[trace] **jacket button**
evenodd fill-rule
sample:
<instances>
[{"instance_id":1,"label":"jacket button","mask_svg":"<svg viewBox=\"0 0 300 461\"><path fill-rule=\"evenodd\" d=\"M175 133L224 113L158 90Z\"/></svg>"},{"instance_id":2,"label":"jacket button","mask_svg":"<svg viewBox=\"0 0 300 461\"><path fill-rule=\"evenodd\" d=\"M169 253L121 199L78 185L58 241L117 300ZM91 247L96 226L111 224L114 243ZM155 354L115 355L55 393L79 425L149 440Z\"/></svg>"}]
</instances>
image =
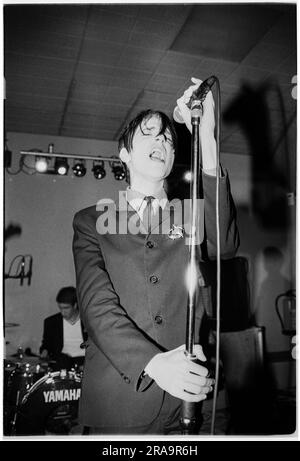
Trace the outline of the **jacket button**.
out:
<instances>
[{"instance_id":1,"label":"jacket button","mask_svg":"<svg viewBox=\"0 0 300 461\"><path fill-rule=\"evenodd\" d=\"M163 320L161 316L162 315L156 315L155 318L155 323L157 324L161 324Z\"/></svg>"},{"instance_id":2,"label":"jacket button","mask_svg":"<svg viewBox=\"0 0 300 461\"><path fill-rule=\"evenodd\" d=\"M159 280L159 278L157 276L153 275L150 277L150 282L153 284L157 283Z\"/></svg>"},{"instance_id":3,"label":"jacket button","mask_svg":"<svg viewBox=\"0 0 300 461\"><path fill-rule=\"evenodd\" d=\"M146 246L150 249L152 249L154 247L154 243L151 241L147 241Z\"/></svg>"}]
</instances>

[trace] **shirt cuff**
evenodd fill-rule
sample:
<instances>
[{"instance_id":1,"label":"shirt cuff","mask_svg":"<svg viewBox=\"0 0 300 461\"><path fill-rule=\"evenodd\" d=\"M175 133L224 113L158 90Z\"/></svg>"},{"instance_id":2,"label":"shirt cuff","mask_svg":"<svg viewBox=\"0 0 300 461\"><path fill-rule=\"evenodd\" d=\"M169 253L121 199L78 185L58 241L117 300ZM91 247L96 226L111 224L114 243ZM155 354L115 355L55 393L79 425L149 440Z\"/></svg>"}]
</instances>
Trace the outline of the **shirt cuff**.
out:
<instances>
[{"instance_id":1,"label":"shirt cuff","mask_svg":"<svg viewBox=\"0 0 300 461\"><path fill-rule=\"evenodd\" d=\"M148 375L147 375L145 371L143 371L140 376L138 380L136 390L139 392L143 392L147 390L150 387L154 380Z\"/></svg>"},{"instance_id":2,"label":"shirt cuff","mask_svg":"<svg viewBox=\"0 0 300 461\"><path fill-rule=\"evenodd\" d=\"M216 177L216 168L211 168L213 169L202 169L202 172L207 175L209 176L213 176ZM223 170L221 164L220 167L220 176L218 177L224 177L224 175Z\"/></svg>"}]
</instances>

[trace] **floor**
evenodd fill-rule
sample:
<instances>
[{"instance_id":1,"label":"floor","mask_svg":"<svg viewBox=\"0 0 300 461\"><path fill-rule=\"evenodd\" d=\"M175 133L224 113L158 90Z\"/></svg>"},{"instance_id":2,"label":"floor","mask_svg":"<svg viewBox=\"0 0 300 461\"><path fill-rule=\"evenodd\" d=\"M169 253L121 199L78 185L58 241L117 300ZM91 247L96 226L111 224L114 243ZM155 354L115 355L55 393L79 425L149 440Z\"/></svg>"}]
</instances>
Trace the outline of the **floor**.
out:
<instances>
[{"instance_id":1,"label":"floor","mask_svg":"<svg viewBox=\"0 0 300 461\"><path fill-rule=\"evenodd\" d=\"M230 407L226 390L221 391L218 400L215 419L214 431L214 435L275 435L291 435L295 433L296 429L296 389L293 388L285 390L278 390L275 395L273 401L266 406L264 402L253 402L247 403L239 395L235 404ZM203 406L203 422L200 430L199 435L211 435L212 399L205 402Z\"/></svg>"}]
</instances>

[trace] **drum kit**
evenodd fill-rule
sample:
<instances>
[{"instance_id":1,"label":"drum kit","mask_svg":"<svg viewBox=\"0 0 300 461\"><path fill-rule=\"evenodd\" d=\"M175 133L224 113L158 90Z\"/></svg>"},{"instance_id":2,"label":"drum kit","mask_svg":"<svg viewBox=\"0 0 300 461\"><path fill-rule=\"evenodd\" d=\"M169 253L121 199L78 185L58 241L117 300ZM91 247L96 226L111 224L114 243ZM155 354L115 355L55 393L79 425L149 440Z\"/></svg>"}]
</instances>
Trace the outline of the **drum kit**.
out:
<instances>
[{"instance_id":1,"label":"drum kit","mask_svg":"<svg viewBox=\"0 0 300 461\"><path fill-rule=\"evenodd\" d=\"M4 435L51 435L56 434L61 435L82 433L78 421L78 406L81 390L82 369L77 367L70 369L62 369L55 371L55 361L47 361L38 356L28 356L19 352L4 360Z\"/></svg>"}]
</instances>

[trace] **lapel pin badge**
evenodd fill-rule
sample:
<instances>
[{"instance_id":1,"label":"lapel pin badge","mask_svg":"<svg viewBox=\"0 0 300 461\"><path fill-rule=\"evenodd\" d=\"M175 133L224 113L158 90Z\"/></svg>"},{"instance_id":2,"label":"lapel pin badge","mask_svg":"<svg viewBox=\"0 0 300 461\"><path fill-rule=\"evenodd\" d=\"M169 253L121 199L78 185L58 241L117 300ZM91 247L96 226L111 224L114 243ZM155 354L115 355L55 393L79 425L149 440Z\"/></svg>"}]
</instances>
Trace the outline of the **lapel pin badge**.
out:
<instances>
[{"instance_id":1,"label":"lapel pin badge","mask_svg":"<svg viewBox=\"0 0 300 461\"><path fill-rule=\"evenodd\" d=\"M180 226L177 226L173 224L168 234L168 237L173 240L181 238L183 238L184 234L184 228Z\"/></svg>"}]
</instances>

